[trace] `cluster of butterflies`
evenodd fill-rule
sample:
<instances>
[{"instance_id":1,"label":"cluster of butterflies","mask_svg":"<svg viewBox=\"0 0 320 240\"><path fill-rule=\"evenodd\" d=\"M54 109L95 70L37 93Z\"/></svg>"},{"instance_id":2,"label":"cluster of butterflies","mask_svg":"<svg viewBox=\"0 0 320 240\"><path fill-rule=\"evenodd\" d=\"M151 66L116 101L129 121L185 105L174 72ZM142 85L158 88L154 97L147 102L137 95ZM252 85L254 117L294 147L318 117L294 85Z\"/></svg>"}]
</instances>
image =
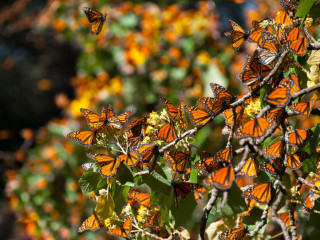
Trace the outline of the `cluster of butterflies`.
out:
<instances>
[{"instance_id":1,"label":"cluster of butterflies","mask_svg":"<svg viewBox=\"0 0 320 240\"><path fill-rule=\"evenodd\" d=\"M301 90L298 75L290 72L285 78L282 73L268 81L272 90L265 96L264 101L272 108L261 116L249 120L245 113L245 106L240 105L233 109L230 105L239 100L243 96L233 96L228 90L216 83L210 83L213 96L201 98L197 101L201 107L189 106L181 102L177 108L165 98L161 98L169 117L159 126L154 125L155 131L150 138L151 143L142 144L146 134L145 128L150 124L148 115L128 124L128 119L133 111L129 111L117 116L111 105L104 106L100 116L87 109L81 109L82 114L86 117L90 131L78 131L70 133L68 137L87 147L94 145L102 132L114 130L125 137L124 152L115 156L109 156L98 153L87 153L88 157L94 160L99 167L99 172L103 177L110 178L115 175L119 166L124 164L133 169L144 169L161 156L169 163L173 172L182 175L183 181L171 183L177 205L179 197L185 198L189 193L194 192L196 199L200 199L205 189L201 184L187 182L191 168L198 169L202 174L204 186L213 186L221 190L229 190L237 176L257 177L262 171L276 178L287 169L296 170L302 166L304 160L310 158L309 154L302 150L313 131L306 129L295 129L288 134L289 150L283 138L276 140L262 150L264 160L254 154L250 155L240 171L235 171L234 151L230 145L213 155L205 152L200 154L200 160L192 163L189 151L168 150L163 153L159 153L159 144L178 142L188 126L185 116L185 110L189 115L190 122L199 129L206 125L219 115L224 116L226 125L225 131L237 138L247 138L258 139L275 130L291 115L297 114L309 117L315 103L318 99L315 93L310 100L303 99L293 102L292 95ZM245 41L256 42L258 47L252 56L246 58L243 69L237 77L251 90L262 87L260 83L272 70L276 61L281 55L284 50L288 50L299 56L305 56L310 41L310 37L305 27L299 28L300 22L293 18L297 10L297 4L289 0L282 0L280 4L285 8L274 19L252 23L253 29L247 33L236 23L230 20L233 29L225 32L226 36L232 39L232 46L238 50ZM247 214L256 204L270 204L276 192L273 181L245 186L242 190L242 196L245 200L248 207ZM92 33L99 34L107 16L89 8L83 8L90 22ZM146 222L142 227L151 229L154 234L165 238L167 232L161 225L161 214L157 210ZM128 194L128 203L134 208L140 205L150 208L150 202L149 195L133 189ZM111 234L126 238L130 234L134 217L132 213L124 220L124 224L119 228L107 231ZM219 239L227 239L242 240L248 232L246 226L229 230L220 235ZM102 225L94 212L80 227L79 231L99 229ZM311 190L305 201L306 208L312 209L318 194ZM243 103L247 105L260 97L253 95ZM277 214L289 226L288 214ZM86 163L82 167L87 171L93 167L95 163ZM289 153L284 163L283 156L286 151Z\"/></svg>"}]
</instances>

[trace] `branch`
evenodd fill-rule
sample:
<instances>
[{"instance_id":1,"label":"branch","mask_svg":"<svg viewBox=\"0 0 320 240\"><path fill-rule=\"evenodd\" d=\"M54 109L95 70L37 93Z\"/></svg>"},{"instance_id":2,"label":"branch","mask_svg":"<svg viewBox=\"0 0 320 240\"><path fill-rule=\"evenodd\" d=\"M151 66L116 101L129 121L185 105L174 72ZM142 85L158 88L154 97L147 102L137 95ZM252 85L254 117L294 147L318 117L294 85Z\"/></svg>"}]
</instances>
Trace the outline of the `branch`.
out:
<instances>
[{"instance_id":1,"label":"branch","mask_svg":"<svg viewBox=\"0 0 320 240\"><path fill-rule=\"evenodd\" d=\"M205 240L205 233L207 221L209 214L213 206L214 205L219 193L219 190L214 187L211 191L211 197L204 209L201 221L200 230L200 238L203 240Z\"/></svg>"},{"instance_id":2,"label":"branch","mask_svg":"<svg viewBox=\"0 0 320 240\"><path fill-rule=\"evenodd\" d=\"M320 83L318 83L308 88L306 88L294 93L291 97L293 99L294 99L300 96L311 92L320 88Z\"/></svg>"},{"instance_id":3,"label":"branch","mask_svg":"<svg viewBox=\"0 0 320 240\"><path fill-rule=\"evenodd\" d=\"M292 239L293 240L297 240L297 235L295 223L294 214L294 209L293 211L290 207L289 213L290 227L290 228Z\"/></svg>"},{"instance_id":4,"label":"branch","mask_svg":"<svg viewBox=\"0 0 320 240\"><path fill-rule=\"evenodd\" d=\"M320 50L320 42L317 42L313 43L309 43L308 49L311 50Z\"/></svg>"},{"instance_id":5,"label":"branch","mask_svg":"<svg viewBox=\"0 0 320 240\"><path fill-rule=\"evenodd\" d=\"M320 189L313 184L309 183L308 181L301 177L298 177L298 181L299 181L309 187L318 191L320 191Z\"/></svg>"},{"instance_id":6,"label":"branch","mask_svg":"<svg viewBox=\"0 0 320 240\"><path fill-rule=\"evenodd\" d=\"M270 208L270 206L268 205L266 205L261 216L261 221L256 227L254 230L250 231L249 232L250 237L254 237L267 222L268 212Z\"/></svg>"}]
</instances>

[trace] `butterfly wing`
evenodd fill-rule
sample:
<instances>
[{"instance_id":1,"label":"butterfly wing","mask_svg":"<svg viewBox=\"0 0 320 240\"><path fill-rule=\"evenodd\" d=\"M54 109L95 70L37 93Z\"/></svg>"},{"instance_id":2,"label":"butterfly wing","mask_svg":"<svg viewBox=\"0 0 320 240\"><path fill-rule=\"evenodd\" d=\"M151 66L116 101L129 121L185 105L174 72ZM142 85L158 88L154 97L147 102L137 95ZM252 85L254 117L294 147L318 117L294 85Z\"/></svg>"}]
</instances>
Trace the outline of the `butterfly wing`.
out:
<instances>
[{"instance_id":1,"label":"butterfly wing","mask_svg":"<svg viewBox=\"0 0 320 240\"><path fill-rule=\"evenodd\" d=\"M103 126L104 122L105 121L101 120L100 116L96 114L89 110L82 108L80 110L82 114L86 117L88 126L92 129L95 130L97 130Z\"/></svg>"},{"instance_id":2,"label":"butterfly wing","mask_svg":"<svg viewBox=\"0 0 320 240\"><path fill-rule=\"evenodd\" d=\"M177 136L174 124L172 121L170 121L164 125L159 129L155 138L161 140L162 140L168 143L174 141L177 137Z\"/></svg>"},{"instance_id":3,"label":"butterfly wing","mask_svg":"<svg viewBox=\"0 0 320 240\"><path fill-rule=\"evenodd\" d=\"M268 120L264 118L257 118L249 121L238 129L236 133L236 136L239 137L249 137L258 138L264 136L264 135L270 127L274 125L275 124L270 124Z\"/></svg>"},{"instance_id":4,"label":"butterfly wing","mask_svg":"<svg viewBox=\"0 0 320 240\"><path fill-rule=\"evenodd\" d=\"M91 216L84 221L80 227L79 226L78 232L82 232L86 230L89 230L94 231L98 230L101 226L102 225L98 219L95 214L92 214Z\"/></svg>"},{"instance_id":5,"label":"butterfly wing","mask_svg":"<svg viewBox=\"0 0 320 240\"><path fill-rule=\"evenodd\" d=\"M81 145L85 147L89 147L92 146L94 139L95 135L95 131L85 131L81 130L81 131L72 132L67 135L68 138L74 140L78 141Z\"/></svg>"},{"instance_id":6,"label":"butterfly wing","mask_svg":"<svg viewBox=\"0 0 320 240\"><path fill-rule=\"evenodd\" d=\"M224 232L219 236L219 240L240 240L244 239L245 236L247 232L247 229L245 228L233 228L235 229L231 229Z\"/></svg>"},{"instance_id":7,"label":"butterfly wing","mask_svg":"<svg viewBox=\"0 0 320 240\"><path fill-rule=\"evenodd\" d=\"M242 168L241 171L237 174L240 175L244 175L250 177L257 177L258 172L258 168L253 158L249 157L251 158L248 158L245 164Z\"/></svg>"},{"instance_id":8,"label":"butterfly wing","mask_svg":"<svg viewBox=\"0 0 320 240\"><path fill-rule=\"evenodd\" d=\"M167 113L168 113L171 120L174 121L176 120L178 113L178 109L171 103L166 99L162 97L159 99L162 101L166 108Z\"/></svg>"},{"instance_id":9,"label":"butterfly wing","mask_svg":"<svg viewBox=\"0 0 320 240\"><path fill-rule=\"evenodd\" d=\"M97 163L101 165L101 167L99 170L99 172L101 176L109 178L115 175L116 171L120 164L120 159L118 158L115 159L111 157L104 155L96 153L88 153L87 156L92 159L96 161Z\"/></svg>"},{"instance_id":10,"label":"butterfly wing","mask_svg":"<svg viewBox=\"0 0 320 240\"><path fill-rule=\"evenodd\" d=\"M128 119L133 112L131 109L130 111L128 111L124 113L119 115L118 118L123 126L124 125L127 123Z\"/></svg>"},{"instance_id":11,"label":"butterfly wing","mask_svg":"<svg viewBox=\"0 0 320 240\"><path fill-rule=\"evenodd\" d=\"M229 38L231 38L232 42L232 47L237 50L238 49L239 49L244 42L248 37L248 36L245 32L238 24L231 20L229 20L230 23L233 29L234 30L229 30L225 31L225 35Z\"/></svg>"},{"instance_id":12,"label":"butterfly wing","mask_svg":"<svg viewBox=\"0 0 320 240\"><path fill-rule=\"evenodd\" d=\"M204 111L196 107L192 106L186 106L186 109L189 114L190 118L190 121L196 126L203 126L207 124L208 122L212 120L212 119L211 115Z\"/></svg>"},{"instance_id":13,"label":"butterfly wing","mask_svg":"<svg viewBox=\"0 0 320 240\"><path fill-rule=\"evenodd\" d=\"M214 173L211 173L208 177L204 179L203 183L207 186L212 186L212 185L219 189L225 190L231 188L232 184L234 180L234 170L231 164L227 167L225 167L218 170Z\"/></svg>"}]
</instances>

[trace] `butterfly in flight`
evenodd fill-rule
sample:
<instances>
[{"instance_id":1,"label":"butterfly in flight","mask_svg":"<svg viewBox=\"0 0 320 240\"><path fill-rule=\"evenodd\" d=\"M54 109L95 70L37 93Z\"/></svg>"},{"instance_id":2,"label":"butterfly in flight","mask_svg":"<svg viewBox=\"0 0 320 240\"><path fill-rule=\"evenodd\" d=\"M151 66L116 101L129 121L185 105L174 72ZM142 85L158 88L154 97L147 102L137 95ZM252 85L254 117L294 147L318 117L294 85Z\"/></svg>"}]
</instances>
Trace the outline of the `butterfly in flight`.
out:
<instances>
[{"instance_id":1,"label":"butterfly in flight","mask_svg":"<svg viewBox=\"0 0 320 240\"><path fill-rule=\"evenodd\" d=\"M101 32L103 25L106 20L107 14L103 14L98 11L87 7L84 7L82 8L88 19L91 24L91 25L90 29L92 34L96 34L97 35Z\"/></svg>"}]
</instances>

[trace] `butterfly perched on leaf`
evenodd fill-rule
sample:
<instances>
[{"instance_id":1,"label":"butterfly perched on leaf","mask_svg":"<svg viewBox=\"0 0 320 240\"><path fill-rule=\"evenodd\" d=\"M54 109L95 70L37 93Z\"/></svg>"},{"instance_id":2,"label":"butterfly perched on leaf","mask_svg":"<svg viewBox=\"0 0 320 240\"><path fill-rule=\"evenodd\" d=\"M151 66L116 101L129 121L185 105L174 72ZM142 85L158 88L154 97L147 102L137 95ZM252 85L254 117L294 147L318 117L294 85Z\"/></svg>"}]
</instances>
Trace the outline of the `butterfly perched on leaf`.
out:
<instances>
[{"instance_id":1,"label":"butterfly perched on leaf","mask_svg":"<svg viewBox=\"0 0 320 240\"><path fill-rule=\"evenodd\" d=\"M99 221L98 217L94 211L92 215L85 220L80 227L79 226L78 232L82 232L86 230L96 231L97 230L104 225L103 223Z\"/></svg>"},{"instance_id":2,"label":"butterfly perched on leaf","mask_svg":"<svg viewBox=\"0 0 320 240\"><path fill-rule=\"evenodd\" d=\"M230 23L233 29L232 30L228 30L224 32L225 36L226 36L232 40L232 47L237 50L239 49L244 42L244 41L248 39L249 35L249 34L244 31L242 27L235 22L231 20L229 20Z\"/></svg>"},{"instance_id":3,"label":"butterfly perched on leaf","mask_svg":"<svg viewBox=\"0 0 320 240\"><path fill-rule=\"evenodd\" d=\"M115 235L123 238L127 238L131 232L132 224L133 220L133 216L132 214L128 217L127 218L122 226L119 227L121 228L117 228L107 231L108 234Z\"/></svg>"},{"instance_id":4,"label":"butterfly perched on leaf","mask_svg":"<svg viewBox=\"0 0 320 240\"><path fill-rule=\"evenodd\" d=\"M87 156L92 159L96 161L100 166L99 172L101 176L108 178L109 178L115 175L118 168L121 162L120 158L115 158L104 155L97 153L88 153Z\"/></svg>"},{"instance_id":5,"label":"butterfly perched on leaf","mask_svg":"<svg viewBox=\"0 0 320 240\"><path fill-rule=\"evenodd\" d=\"M222 168L213 173L209 174L203 181L204 185L209 186L214 186L219 189L225 190L231 188L233 182L235 177L234 172L234 170L231 164L229 164L229 166Z\"/></svg>"},{"instance_id":6,"label":"butterfly perched on leaf","mask_svg":"<svg viewBox=\"0 0 320 240\"><path fill-rule=\"evenodd\" d=\"M132 206L130 207L135 207L139 205L142 205L148 208L150 207L150 195L146 193L142 193L139 191L134 189L130 189L128 193L128 203Z\"/></svg>"},{"instance_id":7,"label":"butterfly perched on leaf","mask_svg":"<svg viewBox=\"0 0 320 240\"><path fill-rule=\"evenodd\" d=\"M240 240L244 239L245 235L248 233L248 229L245 227L243 228L236 228L228 230L224 232L220 235L219 236L219 240Z\"/></svg>"},{"instance_id":8,"label":"butterfly perched on leaf","mask_svg":"<svg viewBox=\"0 0 320 240\"><path fill-rule=\"evenodd\" d=\"M82 9L86 15L88 19L91 24L90 29L92 34L96 34L97 35L101 32L103 25L106 20L107 14L103 14L98 11L87 7L83 7Z\"/></svg>"},{"instance_id":9,"label":"butterfly perched on leaf","mask_svg":"<svg viewBox=\"0 0 320 240\"><path fill-rule=\"evenodd\" d=\"M272 182L268 182L270 183L264 183L256 185L253 186L246 190L242 195L243 197L256 200L259 203L264 204L268 204L271 200L275 192L275 191L272 185Z\"/></svg>"},{"instance_id":10,"label":"butterfly perched on leaf","mask_svg":"<svg viewBox=\"0 0 320 240\"><path fill-rule=\"evenodd\" d=\"M89 131L79 130L81 131L77 131L69 133L67 136L70 139L75 140L81 144L81 145L85 147L91 147L95 139L96 133L96 131L95 130Z\"/></svg>"}]
</instances>

